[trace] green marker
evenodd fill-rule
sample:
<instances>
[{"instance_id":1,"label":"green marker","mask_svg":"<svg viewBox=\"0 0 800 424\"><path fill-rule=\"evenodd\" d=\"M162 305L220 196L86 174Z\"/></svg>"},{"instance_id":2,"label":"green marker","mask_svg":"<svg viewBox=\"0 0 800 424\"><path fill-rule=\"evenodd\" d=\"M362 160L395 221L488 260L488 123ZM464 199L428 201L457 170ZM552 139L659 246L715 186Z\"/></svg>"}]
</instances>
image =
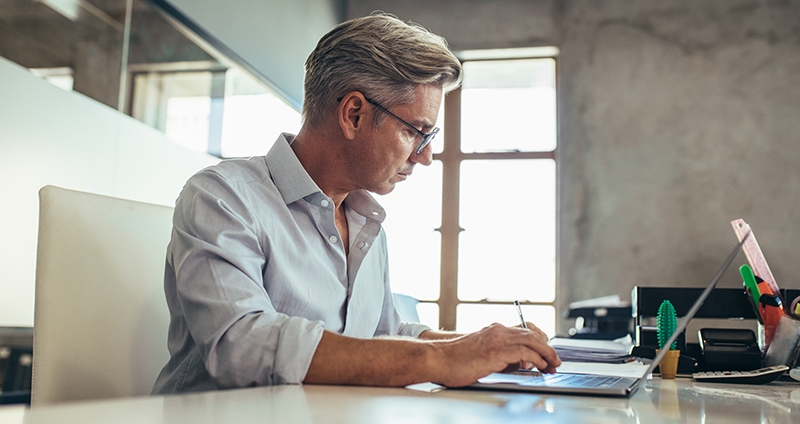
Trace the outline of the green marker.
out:
<instances>
[{"instance_id":1,"label":"green marker","mask_svg":"<svg viewBox=\"0 0 800 424\"><path fill-rule=\"evenodd\" d=\"M759 305L760 297L760 292L753 272L750 266L745 264L739 268L743 281L745 287L750 293L756 306Z\"/></svg>"}]
</instances>

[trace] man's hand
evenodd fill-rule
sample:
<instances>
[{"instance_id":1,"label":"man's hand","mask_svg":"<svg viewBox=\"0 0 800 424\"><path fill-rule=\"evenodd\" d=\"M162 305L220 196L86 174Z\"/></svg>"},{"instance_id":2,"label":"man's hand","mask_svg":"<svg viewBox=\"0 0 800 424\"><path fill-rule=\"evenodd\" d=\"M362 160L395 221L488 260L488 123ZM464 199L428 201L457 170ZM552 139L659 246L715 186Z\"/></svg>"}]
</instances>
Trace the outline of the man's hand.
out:
<instances>
[{"instance_id":1,"label":"man's hand","mask_svg":"<svg viewBox=\"0 0 800 424\"><path fill-rule=\"evenodd\" d=\"M506 327L500 324L493 324L477 332L465 335L431 330L421 334L419 339L393 338L358 339L324 331L304 380L307 384L338 384L399 387L422 382L433 382L452 387L466 386L491 373L516 370L523 364L530 368L537 367L541 372L552 373L561 363L553 348L548 345L546 335L532 324L528 323L529 329Z\"/></svg>"},{"instance_id":2,"label":"man's hand","mask_svg":"<svg viewBox=\"0 0 800 424\"><path fill-rule=\"evenodd\" d=\"M546 343L549 339L545 333L539 328L534 324L526 321L526 323L527 329L535 333L537 337L538 337ZM522 328L520 324L514 327L517 328Z\"/></svg>"},{"instance_id":3,"label":"man's hand","mask_svg":"<svg viewBox=\"0 0 800 424\"><path fill-rule=\"evenodd\" d=\"M434 342L439 350L438 363L433 365L441 372L435 373L440 376L434 382L452 387L468 385L493 372L501 372L528 362L544 373L552 373L562 363L553 348L548 345L546 335L533 324L528 323L529 329L506 327L500 324L493 324L477 332L452 340Z\"/></svg>"},{"instance_id":4,"label":"man's hand","mask_svg":"<svg viewBox=\"0 0 800 424\"><path fill-rule=\"evenodd\" d=\"M535 333L540 337L543 341L548 342L549 339L546 334L539 328L535 324L525 321L526 328ZM529 370L534 369L534 364L527 362L521 362L518 364L518 368ZM510 364L506 371L507 372L511 372L516 371L514 364ZM515 328L524 328L520 325L516 325Z\"/></svg>"}]
</instances>

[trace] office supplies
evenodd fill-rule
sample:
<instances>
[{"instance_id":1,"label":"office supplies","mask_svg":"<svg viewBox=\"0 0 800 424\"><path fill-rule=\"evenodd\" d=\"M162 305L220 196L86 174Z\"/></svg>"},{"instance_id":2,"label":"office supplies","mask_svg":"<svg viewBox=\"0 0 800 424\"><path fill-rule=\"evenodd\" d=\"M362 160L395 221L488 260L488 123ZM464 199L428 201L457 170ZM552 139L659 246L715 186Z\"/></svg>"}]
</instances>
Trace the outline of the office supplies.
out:
<instances>
[{"instance_id":1,"label":"office supplies","mask_svg":"<svg viewBox=\"0 0 800 424\"><path fill-rule=\"evenodd\" d=\"M779 323L784 313L784 311L780 297L772 292L770 287L756 275L756 279L761 293L758 304L760 317L764 325L764 348L768 349L773 339Z\"/></svg>"},{"instance_id":2,"label":"office supplies","mask_svg":"<svg viewBox=\"0 0 800 424\"><path fill-rule=\"evenodd\" d=\"M600 375L622 377L637 378L646 371L650 365L637 360L624 363L602 363L580 362L562 361L562 365L558 368L560 373Z\"/></svg>"},{"instance_id":3,"label":"office supplies","mask_svg":"<svg viewBox=\"0 0 800 424\"><path fill-rule=\"evenodd\" d=\"M696 288L674 287L645 287L635 286L632 290L631 295L635 325L635 346L632 353L636 356L654 358L657 345L657 332L654 324L658 308L663 299L670 299L674 306L679 317L684 316L703 291L704 287ZM695 318L708 319L757 319L753 304L742 288L722 288L716 287L710 294L702 306L696 313ZM687 341L687 336L684 332L678 339L678 345L681 352L678 374L688 374L703 370L698 367L703 354L697 341Z\"/></svg>"},{"instance_id":4,"label":"office supplies","mask_svg":"<svg viewBox=\"0 0 800 424\"><path fill-rule=\"evenodd\" d=\"M749 234L749 240L745 241L743 248L746 257L755 275L763 279L770 287L772 293L779 297L779 288L761 250L759 245L749 225L742 219L737 219L730 222L739 241L744 239L745 234ZM762 295L765 292L761 290Z\"/></svg>"},{"instance_id":5,"label":"office supplies","mask_svg":"<svg viewBox=\"0 0 800 424\"><path fill-rule=\"evenodd\" d=\"M749 291L745 291L745 293L744 293L748 300L753 310L753 312L757 319L759 323L759 324L763 325L764 324L763 319L760 312L758 304L755 301L753 297Z\"/></svg>"},{"instance_id":6,"label":"office supplies","mask_svg":"<svg viewBox=\"0 0 800 424\"><path fill-rule=\"evenodd\" d=\"M754 275L754 278L756 282L760 295L760 296L767 295L774 295L777 294L773 291L771 286L767 283L761 277Z\"/></svg>"},{"instance_id":7,"label":"office supplies","mask_svg":"<svg viewBox=\"0 0 800 424\"><path fill-rule=\"evenodd\" d=\"M744 286L750 294L754 303L758 305L761 293L758 287L758 283L756 281L755 276L750 266L745 264L740 267L740 273L742 277Z\"/></svg>"},{"instance_id":8,"label":"office supplies","mask_svg":"<svg viewBox=\"0 0 800 424\"><path fill-rule=\"evenodd\" d=\"M596 298L583 300L570 303L568 309L564 314L564 318L574 319L574 327L569 330L570 337L575 338L606 340L612 340L632 334L633 315L630 303L622 301L619 295L610 295Z\"/></svg>"},{"instance_id":9,"label":"office supplies","mask_svg":"<svg viewBox=\"0 0 800 424\"><path fill-rule=\"evenodd\" d=\"M405 387L407 389L412 390L429 393L435 393L446 389L446 387L433 383L428 382L424 383L413 384Z\"/></svg>"},{"instance_id":10,"label":"office supplies","mask_svg":"<svg viewBox=\"0 0 800 424\"><path fill-rule=\"evenodd\" d=\"M720 371L733 370L740 371L757 369L762 367L762 354L757 341L755 333L749 329L733 329L703 328L698 331L698 338L703 357L703 371Z\"/></svg>"},{"instance_id":11,"label":"office supplies","mask_svg":"<svg viewBox=\"0 0 800 424\"><path fill-rule=\"evenodd\" d=\"M760 308L760 303L759 303L761 295L755 275L749 265L745 264L740 267L740 273L742 277L744 285L746 289L745 294L748 298L749 303L752 305L754 313L756 316L760 324L764 325L763 317Z\"/></svg>"},{"instance_id":12,"label":"office supplies","mask_svg":"<svg viewBox=\"0 0 800 424\"><path fill-rule=\"evenodd\" d=\"M762 252L758 243L749 225L742 219L737 219L730 222L739 240L742 240L744 234L750 234L749 240L746 241L743 247L744 252L753 271L759 288L760 295L770 294L776 296L781 306L781 308L762 304L757 302L764 326L764 349L768 349L772 341L779 321L782 315L782 299L780 299L780 290Z\"/></svg>"},{"instance_id":13,"label":"office supplies","mask_svg":"<svg viewBox=\"0 0 800 424\"><path fill-rule=\"evenodd\" d=\"M633 322L632 307L629 305L622 307L608 307L570 309L563 314L565 318L574 320L574 326L568 330L570 337L575 338L603 340L613 340L622 337L633 335Z\"/></svg>"},{"instance_id":14,"label":"office supplies","mask_svg":"<svg viewBox=\"0 0 800 424\"><path fill-rule=\"evenodd\" d=\"M704 382L727 383L754 384L763 384L771 382L782 376L790 368L784 365L777 365L749 371L714 371L694 373L693 378L698 381Z\"/></svg>"},{"instance_id":15,"label":"office supplies","mask_svg":"<svg viewBox=\"0 0 800 424\"><path fill-rule=\"evenodd\" d=\"M800 296L798 296L791 302L789 310L790 314L796 318L800 318Z\"/></svg>"},{"instance_id":16,"label":"office supplies","mask_svg":"<svg viewBox=\"0 0 800 424\"><path fill-rule=\"evenodd\" d=\"M800 357L800 321L784 314L781 317L776 329L772 343L767 350L765 357L765 365L786 365L790 367L795 367L799 365L798 360Z\"/></svg>"},{"instance_id":17,"label":"office supplies","mask_svg":"<svg viewBox=\"0 0 800 424\"><path fill-rule=\"evenodd\" d=\"M518 300L514 300L514 304L517 312L521 321L521 326L526 329L528 328L522 313L520 304Z\"/></svg>"},{"instance_id":18,"label":"office supplies","mask_svg":"<svg viewBox=\"0 0 800 424\"><path fill-rule=\"evenodd\" d=\"M633 358L630 354L633 346L631 338L627 337L612 341L608 340L561 338L552 338L549 343L556 351L562 361L571 362L608 363L616 364L628 362Z\"/></svg>"},{"instance_id":19,"label":"office supplies","mask_svg":"<svg viewBox=\"0 0 800 424\"><path fill-rule=\"evenodd\" d=\"M782 305L780 300L777 296L770 294L765 294L760 297L760 303L765 307L773 307L782 309Z\"/></svg>"},{"instance_id":20,"label":"office supplies","mask_svg":"<svg viewBox=\"0 0 800 424\"><path fill-rule=\"evenodd\" d=\"M645 371L636 379L600 376L589 374L570 374L566 373L544 374L525 370L514 373L493 373L464 388L473 389L535 392L541 393L582 394L588 395L625 397L633 394L669 351L662 349ZM734 259L739 250L750 234L745 234L743 238L730 253L720 268L685 316L681 319L679 325L664 345L671 345L684 330L721 278Z\"/></svg>"}]
</instances>

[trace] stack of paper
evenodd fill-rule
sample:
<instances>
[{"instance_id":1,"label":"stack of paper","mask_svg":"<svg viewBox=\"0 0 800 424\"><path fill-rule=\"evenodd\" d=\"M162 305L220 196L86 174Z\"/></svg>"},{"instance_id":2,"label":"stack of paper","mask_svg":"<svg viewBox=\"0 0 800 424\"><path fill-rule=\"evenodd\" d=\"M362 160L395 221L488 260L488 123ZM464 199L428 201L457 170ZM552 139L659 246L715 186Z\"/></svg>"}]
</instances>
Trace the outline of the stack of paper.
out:
<instances>
[{"instance_id":1,"label":"stack of paper","mask_svg":"<svg viewBox=\"0 0 800 424\"><path fill-rule=\"evenodd\" d=\"M557 368L557 373L570 373L587 374L633 378L638 378L642 376L649 367L649 364L634 360L626 363L603 363L571 362L562 362L562 365Z\"/></svg>"},{"instance_id":2,"label":"stack of paper","mask_svg":"<svg viewBox=\"0 0 800 424\"><path fill-rule=\"evenodd\" d=\"M571 338L552 338L549 343L556 351L562 361L579 362L624 363L632 360L631 352L633 345L630 336L612 341L606 340L573 339Z\"/></svg>"}]
</instances>

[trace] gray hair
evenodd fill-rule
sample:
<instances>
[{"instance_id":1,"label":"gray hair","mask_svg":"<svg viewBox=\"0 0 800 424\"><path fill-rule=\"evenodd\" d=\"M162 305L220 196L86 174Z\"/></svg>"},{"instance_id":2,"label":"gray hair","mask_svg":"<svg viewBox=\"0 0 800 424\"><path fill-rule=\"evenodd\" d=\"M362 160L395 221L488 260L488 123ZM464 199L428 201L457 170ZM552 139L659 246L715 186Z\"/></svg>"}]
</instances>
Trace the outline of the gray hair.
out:
<instances>
[{"instance_id":1,"label":"gray hair","mask_svg":"<svg viewBox=\"0 0 800 424\"><path fill-rule=\"evenodd\" d=\"M316 47L305 62L305 72L303 116L306 125L313 127L319 125L341 96L353 91L360 91L366 96L388 108L401 104L411 104L415 99L417 85L436 84L446 92L456 88L463 78L463 70L459 61L450 50L445 39L414 23L406 23L391 15L383 13L375 13L368 16L350 20L340 24L320 39ZM377 126L386 116L382 113L376 122Z\"/></svg>"}]
</instances>

